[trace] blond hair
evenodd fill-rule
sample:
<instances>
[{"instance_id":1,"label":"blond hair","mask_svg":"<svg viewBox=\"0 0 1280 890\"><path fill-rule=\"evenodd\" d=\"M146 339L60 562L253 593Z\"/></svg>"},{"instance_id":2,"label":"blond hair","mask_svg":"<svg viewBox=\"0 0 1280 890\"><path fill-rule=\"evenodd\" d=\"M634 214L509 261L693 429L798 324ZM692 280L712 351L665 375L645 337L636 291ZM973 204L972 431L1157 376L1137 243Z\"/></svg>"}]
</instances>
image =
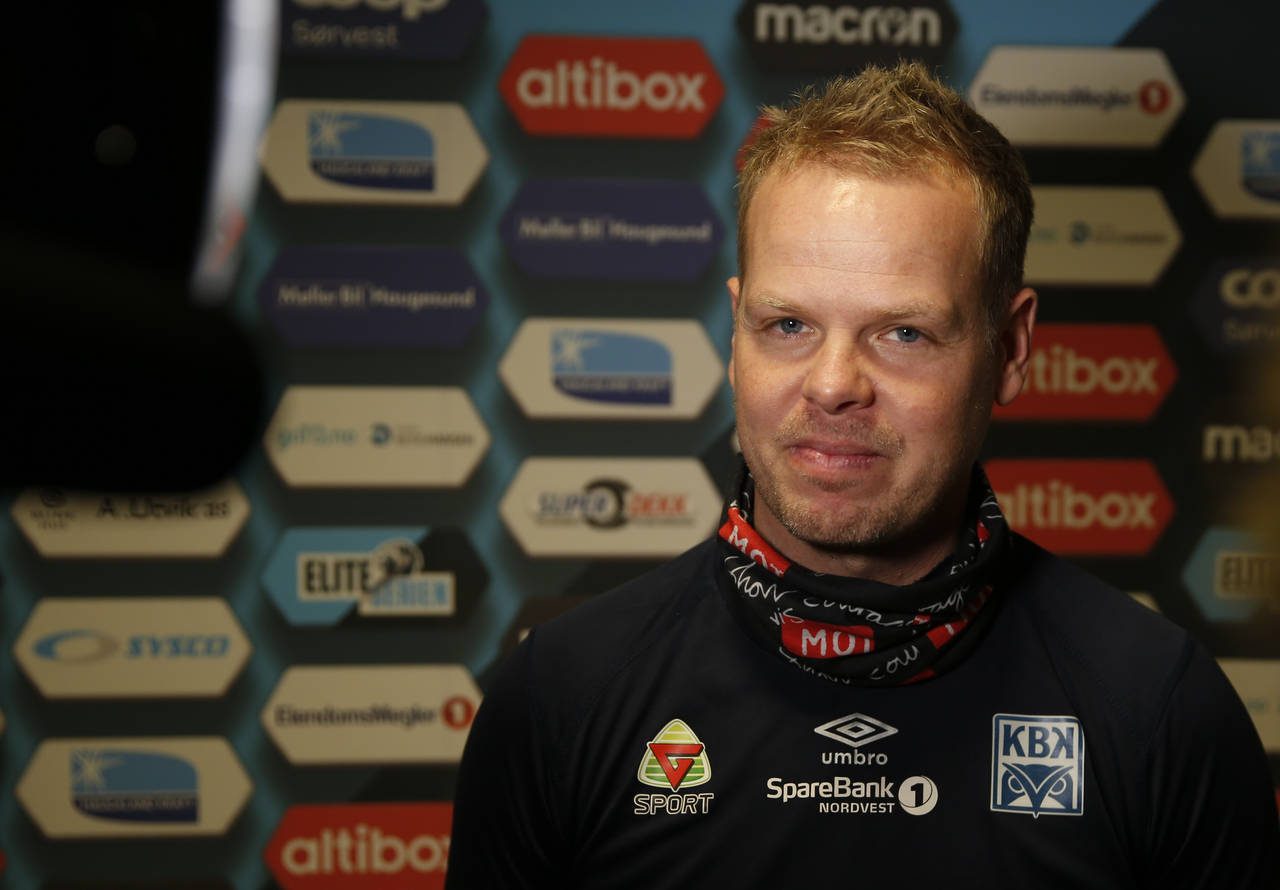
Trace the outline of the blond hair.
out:
<instances>
[{"instance_id":1,"label":"blond hair","mask_svg":"<svg viewBox=\"0 0 1280 890\"><path fill-rule=\"evenodd\" d=\"M1029 179L1020 155L994 126L965 103L958 93L937 81L920 62L900 62L891 70L870 65L855 77L835 77L820 94L811 87L799 92L789 107L766 106L761 111L767 123L748 150L738 180L738 266L740 275L746 271L747 213L759 185L769 173L784 174L807 162L823 163L854 174L879 179L943 174L970 183L981 219L979 253L991 332L999 330L1010 300L1022 285L1024 259L1033 210Z\"/></svg>"}]
</instances>

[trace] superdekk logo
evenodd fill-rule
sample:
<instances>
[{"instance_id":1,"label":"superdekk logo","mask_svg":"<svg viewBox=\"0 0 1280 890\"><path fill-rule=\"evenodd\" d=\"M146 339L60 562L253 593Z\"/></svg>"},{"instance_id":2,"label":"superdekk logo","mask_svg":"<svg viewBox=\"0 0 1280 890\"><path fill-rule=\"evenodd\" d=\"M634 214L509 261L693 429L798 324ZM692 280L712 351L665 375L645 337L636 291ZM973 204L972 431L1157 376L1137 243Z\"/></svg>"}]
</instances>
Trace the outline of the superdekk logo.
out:
<instances>
[{"instance_id":1,"label":"superdekk logo","mask_svg":"<svg viewBox=\"0 0 1280 890\"><path fill-rule=\"evenodd\" d=\"M991 778L991 807L992 811L1030 814L1037 819L1039 815L1081 815L1083 811L1085 742L1079 720L1071 716L1048 716L997 714L993 716L993 756Z\"/></svg>"},{"instance_id":2,"label":"superdekk logo","mask_svg":"<svg viewBox=\"0 0 1280 890\"><path fill-rule=\"evenodd\" d=\"M553 35L532 35L524 37L501 76L499 91L524 130L534 135L629 137L634 138L691 138L699 134L724 97L724 87L707 55L697 40Z\"/></svg>"},{"instance_id":3,"label":"superdekk logo","mask_svg":"<svg viewBox=\"0 0 1280 890\"><path fill-rule=\"evenodd\" d=\"M1025 388L1011 404L997 407L992 416L1008 420L1148 420L1164 400L1176 379L1178 373L1154 326L1143 324L1048 324L1038 325Z\"/></svg>"},{"instance_id":4,"label":"superdekk logo","mask_svg":"<svg viewBox=\"0 0 1280 890\"><path fill-rule=\"evenodd\" d=\"M692 521L688 493L676 491L636 491L625 479L601 478L588 481L581 491L563 492L544 492L539 495L533 507L536 520L541 523L582 524L599 529L614 529L630 524L684 524Z\"/></svg>"},{"instance_id":5,"label":"superdekk logo","mask_svg":"<svg viewBox=\"0 0 1280 890\"><path fill-rule=\"evenodd\" d=\"M663 789L666 793L660 794L644 793L633 796L634 812L639 815L649 815L660 812L672 814L691 813L707 813L714 796L712 792L681 793L686 789L708 783L711 778L711 766L706 747L686 722L678 718L669 721L647 744L636 774L637 780L647 786Z\"/></svg>"},{"instance_id":6,"label":"superdekk logo","mask_svg":"<svg viewBox=\"0 0 1280 890\"><path fill-rule=\"evenodd\" d=\"M551 331L551 372L555 388L571 397L595 401L666 405L671 404L673 379L671 353L664 343L654 338L612 331L575 328L561 328Z\"/></svg>"},{"instance_id":7,"label":"superdekk logo","mask_svg":"<svg viewBox=\"0 0 1280 890\"><path fill-rule=\"evenodd\" d=\"M1173 516L1175 504L1150 461L1129 459L1002 459L989 462L985 468L1006 519L1013 528L1054 552L1073 554L1140 555L1148 552Z\"/></svg>"},{"instance_id":8,"label":"superdekk logo","mask_svg":"<svg viewBox=\"0 0 1280 890\"><path fill-rule=\"evenodd\" d=\"M430 130L412 121L380 114L328 111L314 111L307 117L309 161L312 172L325 179L347 185L401 190L430 191L435 188L436 162L435 138Z\"/></svg>"},{"instance_id":9,"label":"superdekk logo","mask_svg":"<svg viewBox=\"0 0 1280 890\"><path fill-rule=\"evenodd\" d=\"M430 890L443 887L451 839L452 804L447 802L405 803L298 805L289 808L264 851L264 857L277 882L287 890L334 890L356 886L370 890L394 890L408 886Z\"/></svg>"}]
</instances>

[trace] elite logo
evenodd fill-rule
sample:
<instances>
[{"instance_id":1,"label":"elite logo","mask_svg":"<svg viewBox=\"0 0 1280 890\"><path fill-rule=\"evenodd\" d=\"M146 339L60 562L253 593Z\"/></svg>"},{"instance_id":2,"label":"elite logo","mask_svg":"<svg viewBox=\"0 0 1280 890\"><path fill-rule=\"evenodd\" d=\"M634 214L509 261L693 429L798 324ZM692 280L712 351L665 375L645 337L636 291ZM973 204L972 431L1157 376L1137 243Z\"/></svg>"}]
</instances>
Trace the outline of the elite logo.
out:
<instances>
[{"instance_id":1,"label":"elite logo","mask_svg":"<svg viewBox=\"0 0 1280 890\"><path fill-rule=\"evenodd\" d=\"M1026 388L1011 404L997 407L992 416L1007 420L1148 420L1167 396L1178 374L1154 326L1143 324L1044 324L1037 326Z\"/></svg>"},{"instance_id":2,"label":"elite logo","mask_svg":"<svg viewBox=\"0 0 1280 890\"><path fill-rule=\"evenodd\" d=\"M637 771L637 778L642 784L672 792L677 792L709 782L711 777L711 766L705 746L684 720L676 718L671 720L649 741ZM688 794L678 793L650 794L636 794L633 799L636 815L649 815L659 812L672 814L685 813L707 813L714 794L710 792Z\"/></svg>"},{"instance_id":3,"label":"elite logo","mask_svg":"<svg viewBox=\"0 0 1280 890\"><path fill-rule=\"evenodd\" d=\"M993 717L991 791L991 810L998 812L1025 813L1037 818L1041 815L1083 815L1085 741L1078 718L1070 716L1043 716L996 713Z\"/></svg>"},{"instance_id":4,"label":"elite logo","mask_svg":"<svg viewBox=\"0 0 1280 890\"><path fill-rule=\"evenodd\" d=\"M277 882L286 890L338 890L355 886L372 890L394 890L408 886L430 890L443 888L451 839L452 803L446 802L421 803L363 803L290 806L262 854Z\"/></svg>"},{"instance_id":5,"label":"elite logo","mask_svg":"<svg viewBox=\"0 0 1280 890\"><path fill-rule=\"evenodd\" d=\"M853 3L776 3L747 0L740 9L735 22L756 61L764 68L779 71L844 71L856 69L870 63L890 66L901 57L921 59L932 65L939 63L949 49L957 30L957 20L945 0L894 6Z\"/></svg>"},{"instance_id":6,"label":"elite logo","mask_svg":"<svg viewBox=\"0 0 1280 890\"><path fill-rule=\"evenodd\" d=\"M524 130L535 135L625 137L632 138L693 138L699 134L724 97L724 87L707 55L697 40L549 35L528 35L521 41L499 80L501 94Z\"/></svg>"},{"instance_id":7,"label":"elite logo","mask_svg":"<svg viewBox=\"0 0 1280 890\"><path fill-rule=\"evenodd\" d=\"M1280 609L1280 554L1266 546L1260 535L1244 529L1212 525L1201 535L1181 573L1184 584L1205 616L1212 621L1246 621L1269 607L1273 610Z\"/></svg>"},{"instance_id":8,"label":"elite logo","mask_svg":"<svg viewBox=\"0 0 1280 890\"><path fill-rule=\"evenodd\" d=\"M1216 122L1192 167L1193 179L1216 215L1223 218L1250 219L1280 219L1280 120L1227 120Z\"/></svg>"},{"instance_id":9,"label":"elite logo","mask_svg":"<svg viewBox=\"0 0 1280 890\"><path fill-rule=\"evenodd\" d=\"M986 464L987 473L1009 525L1054 552L1074 554L1142 555L1148 552L1174 514L1174 504L1153 465L1147 460L1113 459L997 459Z\"/></svg>"}]
</instances>

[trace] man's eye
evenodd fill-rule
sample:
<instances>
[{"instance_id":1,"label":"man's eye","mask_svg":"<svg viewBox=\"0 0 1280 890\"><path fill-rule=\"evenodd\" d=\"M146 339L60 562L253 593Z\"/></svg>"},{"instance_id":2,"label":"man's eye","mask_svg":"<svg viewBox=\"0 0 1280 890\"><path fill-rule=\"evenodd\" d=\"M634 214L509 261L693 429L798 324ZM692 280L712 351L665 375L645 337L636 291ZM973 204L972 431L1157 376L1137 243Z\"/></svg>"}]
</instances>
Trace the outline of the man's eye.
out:
<instances>
[{"instance_id":1,"label":"man's eye","mask_svg":"<svg viewBox=\"0 0 1280 890\"><path fill-rule=\"evenodd\" d=\"M775 325L778 331L785 334L796 334L802 332L804 328L804 323L794 318L787 318L778 321Z\"/></svg>"},{"instance_id":2,"label":"man's eye","mask_svg":"<svg viewBox=\"0 0 1280 890\"><path fill-rule=\"evenodd\" d=\"M901 342L910 343L918 341L922 336L920 331L914 328L906 326L895 327L893 331L894 336Z\"/></svg>"}]
</instances>

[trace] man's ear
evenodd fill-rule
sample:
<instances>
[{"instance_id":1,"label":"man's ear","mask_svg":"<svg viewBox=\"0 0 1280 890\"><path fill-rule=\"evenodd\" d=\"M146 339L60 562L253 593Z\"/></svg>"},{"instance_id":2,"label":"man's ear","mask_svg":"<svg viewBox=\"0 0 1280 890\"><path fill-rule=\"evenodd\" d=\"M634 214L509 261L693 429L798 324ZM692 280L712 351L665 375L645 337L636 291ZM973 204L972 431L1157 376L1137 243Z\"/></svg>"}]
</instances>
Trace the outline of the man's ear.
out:
<instances>
[{"instance_id":1,"label":"man's ear","mask_svg":"<svg viewBox=\"0 0 1280 890\"><path fill-rule=\"evenodd\" d=\"M1037 295L1033 289L1024 288L1012 298L1005 322L999 334L997 349L1001 364L997 370L995 402L1001 406L1009 404L1021 391L1028 375L1037 306Z\"/></svg>"},{"instance_id":2,"label":"man's ear","mask_svg":"<svg viewBox=\"0 0 1280 890\"><path fill-rule=\"evenodd\" d=\"M739 276L733 276L727 280L726 284L731 298L731 321L733 332L731 336L731 352L727 370L728 381L733 389L735 382L733 352L736 341L736 334L741 282Z\"/></svg>"}]
</instances>

